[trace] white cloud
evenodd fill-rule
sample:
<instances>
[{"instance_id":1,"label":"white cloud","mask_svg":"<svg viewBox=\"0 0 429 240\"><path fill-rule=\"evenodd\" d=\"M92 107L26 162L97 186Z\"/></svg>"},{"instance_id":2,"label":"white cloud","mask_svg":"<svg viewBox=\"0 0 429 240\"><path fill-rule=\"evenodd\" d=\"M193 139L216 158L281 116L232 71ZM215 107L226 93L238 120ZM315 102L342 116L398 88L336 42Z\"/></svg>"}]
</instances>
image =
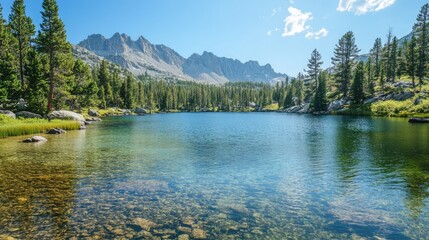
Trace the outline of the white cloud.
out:
<instances>
[{"instance_id":1,"label":"white cloud","mask_svg":"<svg viewBox=\"0 0 429 240\"><path fill-rule=\"evenodd\" d=\"M281 35L284 37L293 36L298 33L300 33L304 31L310 27L310 26L306 25L307 21L312 19L312 14L311 12L305 13L298 9L293 7L289 7L287 11L291 14L284 19L285 24L284 31L285 32Z\"/></svg>"},{"instance_id":2,"label":"white cloud","mask_svg":"<svg viewBox=\"0 0 429 240\"><path fill-rule=\"evenodd\" d=\"M267 33L268 36L271 36L272 34L272 30L269 30Z\"/></svg>"},{"instance_id":3,"label":"white cloud","mask_svg":"<svg viewBox=\"0 0 429 240\"><path fill-rule=\"evenodd\" d=\"M307 32L307 33L305 37L308 39L315 39L317 40L323 38L321 37L326 37L328 35L328 31L324 28L321 29L317 32L309 32L311 31Z\"/></svg>"},{"instance_id":4,"label":"white cloud","mask_svg":"<svg viewBox=\"0 0 429 240\"><path fill-rule=\"evenodd\" d=\"M362 15L367 13L368 12L374 12L379 11L388 7L394 4L396 0L339 0L339 5L338 3L337 11L343 12L345 11L349 12L353 12L358 15Z\"/></svg>"}]
</instances>

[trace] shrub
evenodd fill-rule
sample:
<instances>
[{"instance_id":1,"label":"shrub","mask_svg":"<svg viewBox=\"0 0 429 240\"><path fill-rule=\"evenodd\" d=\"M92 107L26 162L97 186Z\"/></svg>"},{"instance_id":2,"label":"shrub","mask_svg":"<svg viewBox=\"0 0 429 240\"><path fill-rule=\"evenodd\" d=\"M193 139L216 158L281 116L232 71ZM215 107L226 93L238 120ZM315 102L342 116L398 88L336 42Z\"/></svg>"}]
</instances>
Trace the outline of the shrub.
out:
<instances>
[{"instance_id":1,"label":"shrub","mask_svg":"<svg viewBox=\"0 0 429 240\"><path fill-rule=\"evenodd\" d=\"M372 105L371 107L371 111L373 115L380 116L405 116L409 115L409 111L413 104L412 100L403 101L399 101L389 100L388 101L378 102Z\"/></svg>"}]
</instances>

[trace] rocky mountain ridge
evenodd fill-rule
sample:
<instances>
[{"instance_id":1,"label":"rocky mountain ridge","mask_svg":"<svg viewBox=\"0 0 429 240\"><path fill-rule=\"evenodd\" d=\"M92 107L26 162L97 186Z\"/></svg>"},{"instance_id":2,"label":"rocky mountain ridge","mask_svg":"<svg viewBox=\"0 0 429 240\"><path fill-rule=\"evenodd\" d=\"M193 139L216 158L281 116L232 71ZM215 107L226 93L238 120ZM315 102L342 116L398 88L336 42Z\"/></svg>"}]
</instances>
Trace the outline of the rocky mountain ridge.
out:
<instances>
[{"instance_id":1,"label":"rocky mountain ridge","mask_svg":"<svg viewBox=\"0 0 429 240\"><path fill-rule=\"evenodd\" d=\"M219 57L209 52L205 52L201 55L197 54L193 54L189 58L185 58L172 49L164 45L156 45L151 43L142 36L135 41L125 34L116 33L111 38L107 39L103 36L99 34L93 34L73 48L75 55L91 65L96 65L102 59L108 60L126 69L136 75L148 73L150 75L157 77L170 77L182 80L191 80L199 82L210 83L214 84L219 83L244 81L263 82L271 82L283 79L287 76L286 74L276 73L269 64L261 66L255 61L249 61L245 63L229 58Z\"/></svg>"}]
</instances>

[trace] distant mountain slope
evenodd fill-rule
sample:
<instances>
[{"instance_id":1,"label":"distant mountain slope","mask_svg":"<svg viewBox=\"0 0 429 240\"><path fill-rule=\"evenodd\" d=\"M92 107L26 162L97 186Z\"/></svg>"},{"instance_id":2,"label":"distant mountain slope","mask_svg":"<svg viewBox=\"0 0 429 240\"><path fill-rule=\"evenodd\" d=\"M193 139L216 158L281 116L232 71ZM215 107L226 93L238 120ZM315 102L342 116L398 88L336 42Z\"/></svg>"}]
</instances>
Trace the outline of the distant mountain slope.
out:
<instances>
[{"instance_id":1,"label":"distant mountain slope","mask_svg":"<svg viewBox=\"0 0 429 240\"><path fill-rule=\"evenodd\" d=\"M99 34L92 35L74 47L75 54L90 64L94 64L94 62L103 58L119 65L137 75L147 73L153 76L162 77L174 77L183 80L193 80L198 82L215 83L220 83L242 81L269 82L286 77L286 74L276 73L269 64L261 67L258 62L254 61L243 63L237 60L217 56L211 53L205 52L202 55L194 54L187 59L183 57L172 49L163 45L155 45L151 43L143 37L135 41L125 34L116 33L109 40ZM94 55L101 57L98 60Z\"/></svg>"}]
</instances>

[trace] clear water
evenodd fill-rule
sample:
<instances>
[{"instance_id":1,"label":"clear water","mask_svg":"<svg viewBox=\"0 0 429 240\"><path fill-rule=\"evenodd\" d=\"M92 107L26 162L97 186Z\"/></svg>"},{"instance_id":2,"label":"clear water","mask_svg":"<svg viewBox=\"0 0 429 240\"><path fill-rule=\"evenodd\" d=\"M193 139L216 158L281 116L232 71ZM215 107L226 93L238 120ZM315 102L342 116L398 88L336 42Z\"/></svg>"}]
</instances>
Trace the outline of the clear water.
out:
<instances>
[{"instance_id":1,"label":"clear water","mask_svg":"<svg viewBox=\"0 0 429 240\"><path fill-rule=\"evenodd\" d=\"M0 238L13 237L20 239L79 239L83 238L102 239L168 239L200 237L213 239L429 239L429 125L412 125L401 119L355 117L294 115L273 113L182 113L156 115L141 117L122 117L108 118L84 131L75 131L59 136L45 136L50 140L43 144L26 144L19 142L26 137L0 139ZM148 227L138 223L143 220L150 223Z\"/></svg>"}]
</instances>

